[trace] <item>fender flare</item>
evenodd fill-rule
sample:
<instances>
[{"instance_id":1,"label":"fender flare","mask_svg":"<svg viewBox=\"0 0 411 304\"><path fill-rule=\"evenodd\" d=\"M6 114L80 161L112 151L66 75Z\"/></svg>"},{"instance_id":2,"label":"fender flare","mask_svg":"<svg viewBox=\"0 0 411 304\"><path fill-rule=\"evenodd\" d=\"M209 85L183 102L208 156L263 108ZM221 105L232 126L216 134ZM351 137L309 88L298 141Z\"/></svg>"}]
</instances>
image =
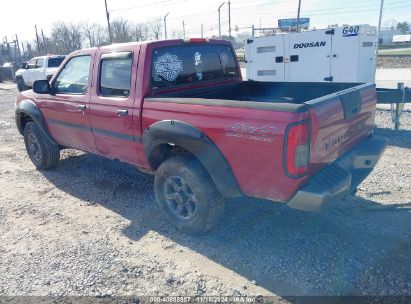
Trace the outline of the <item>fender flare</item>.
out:
<instances>
[{"instance_id":1,"label":"fender flare","mask_svg":"<svg viewBox=\"0 0 411 304\"><path fill-rule=\"evenodd\" d=\"M23 115L29 116L40 128L46 137L55 145L58 145L51 136L48 130L46 125L45 120L40 110L32 100L26 99L17 104L15 110L15 117L16 125L20 134L23 135L23 128L21 119Z\"/></svg>"},{"instance_id":2,"label":"fender flare","mask_svg":"<svg viewBox=\"0 0 411 304\"><path fill-rule=\"evenodd\" d=\"M205 168L219 191L225 197L231 198L243 196L239 186L228 162L216 145L201 131L197 128L191 125L181 121L171 120L165 120L154 123L143 131L142 141L146 155L148 159L155 148L162 144L173 144L181 147L195 156Z\"/></svg>"}]
</instances>

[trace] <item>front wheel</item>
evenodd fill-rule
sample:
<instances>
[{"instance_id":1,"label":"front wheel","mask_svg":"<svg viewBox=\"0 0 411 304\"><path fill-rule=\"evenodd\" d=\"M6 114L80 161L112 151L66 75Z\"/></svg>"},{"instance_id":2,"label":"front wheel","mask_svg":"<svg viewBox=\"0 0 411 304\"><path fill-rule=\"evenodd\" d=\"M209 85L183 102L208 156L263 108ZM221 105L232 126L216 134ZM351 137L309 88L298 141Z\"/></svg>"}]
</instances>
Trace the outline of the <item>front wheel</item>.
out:
<instances>
[{"instance_id":1,"label":"front wheel","mask_svg":"<svg viewBox=\"0 0 411 304\"><path fill-rule=\"evenodd\" d=\"M60 151L59 147L54 144L43 132L34 122L28 122L24 128L24 140L27 152L31 160L37 169L48 169L52 168L56 166L60 158Z\"/></svg>"},{"instance_id":2,"label":"front wheel","mask_svg":"<svg viewBox=\"0 0 411 304\"><path fill-rule=\"evenodd\" d=\"M28 87L26 86L24 81L23 78L19 77L16 79L17 85L17 89L18 87L19 92L21 92L28 89Z\"/></svg>"},{"instance_id":3,"label":"front wheel","mask_svg":"<svg viewBox=\"0 0 411 304\"><path fill-rule=\"evenodd\" d=\"M167 217L170 223L182 232L191 234L200 233L208 231L218 223L224 212L224 199L216 188L213 182L206 171L198 161L192 157L188 156L175 156L164 161L156 171L154 183L156 199L160 208Z\"/></svg>"}]
</instances>

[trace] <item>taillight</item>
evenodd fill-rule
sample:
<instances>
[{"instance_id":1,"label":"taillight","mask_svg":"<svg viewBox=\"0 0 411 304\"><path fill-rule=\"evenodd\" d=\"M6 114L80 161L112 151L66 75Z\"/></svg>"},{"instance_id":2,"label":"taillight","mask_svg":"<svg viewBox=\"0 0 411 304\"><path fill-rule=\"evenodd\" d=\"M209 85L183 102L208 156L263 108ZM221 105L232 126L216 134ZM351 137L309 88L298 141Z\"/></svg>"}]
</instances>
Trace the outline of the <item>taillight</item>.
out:
<instances>
[{"instance_id":1,"label":"taillight","mask_svg":"<svg viewBox=\"0 0 411 304\"><path fill-rule=\"evenodd\" d=\"M187 38L189 39L184 39L184 42L189 43L204 43L209 42L209 39L205 38Z\"/></svg>"},{"instance_id":2,"label":"taillight","mask_svg":"<svg viewBox=\"0 0 411 304\"><path fill-rule=\"evenodd\" d=\"M310 132L309 121L300 121L302 122L295 123L288 126L285 135L285 151L284 155L285 159L284 163L286 174L291 176L296 177L304 175L308 168L310 153Z\"/></svg>"}]
</instances>

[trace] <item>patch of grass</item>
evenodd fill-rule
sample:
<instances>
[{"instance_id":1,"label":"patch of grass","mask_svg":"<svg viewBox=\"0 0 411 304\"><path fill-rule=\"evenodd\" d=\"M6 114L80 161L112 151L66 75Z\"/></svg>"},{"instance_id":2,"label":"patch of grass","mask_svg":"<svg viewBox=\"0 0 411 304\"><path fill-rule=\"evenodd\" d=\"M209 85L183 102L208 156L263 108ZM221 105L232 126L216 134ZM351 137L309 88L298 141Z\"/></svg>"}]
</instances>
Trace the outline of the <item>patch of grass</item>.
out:
<instances>
[{"instance_id":1,"label":"patch of grass","mask_svg":"<svg viewBox=\"0 0 411 304\"><path fill-rule=\"evenodd\" d=\"M397 49L392 49L378 50L378 54L385 55L411 55L411 48L405 48L403 49L399 48Z\"/></svg>"}]
</instances>

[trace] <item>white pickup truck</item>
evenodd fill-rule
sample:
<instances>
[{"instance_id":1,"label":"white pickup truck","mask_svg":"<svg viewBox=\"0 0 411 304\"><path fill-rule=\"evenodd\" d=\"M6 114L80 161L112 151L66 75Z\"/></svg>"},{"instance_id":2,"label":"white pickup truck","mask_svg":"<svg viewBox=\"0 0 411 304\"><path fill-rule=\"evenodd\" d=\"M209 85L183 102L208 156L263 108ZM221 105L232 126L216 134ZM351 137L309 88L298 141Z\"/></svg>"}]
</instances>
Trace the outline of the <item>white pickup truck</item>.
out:
<instances>
[{"instance_id":1,"label":"white pickup truck","mask_svg":"<svg viewBox=\"0 0 411 304\"><path fill-rule=\"evenodd\" d=\"M59 66L64 60L66 56L62 55L47 55L33 58L28 62L23 64L22 68L16 71L16 74L15 74L17 86L19 91L23 91L28 89L32 87L34 81L39 80L50 80L54 74L57 70Z\"/></svg>"}]
</instances>

